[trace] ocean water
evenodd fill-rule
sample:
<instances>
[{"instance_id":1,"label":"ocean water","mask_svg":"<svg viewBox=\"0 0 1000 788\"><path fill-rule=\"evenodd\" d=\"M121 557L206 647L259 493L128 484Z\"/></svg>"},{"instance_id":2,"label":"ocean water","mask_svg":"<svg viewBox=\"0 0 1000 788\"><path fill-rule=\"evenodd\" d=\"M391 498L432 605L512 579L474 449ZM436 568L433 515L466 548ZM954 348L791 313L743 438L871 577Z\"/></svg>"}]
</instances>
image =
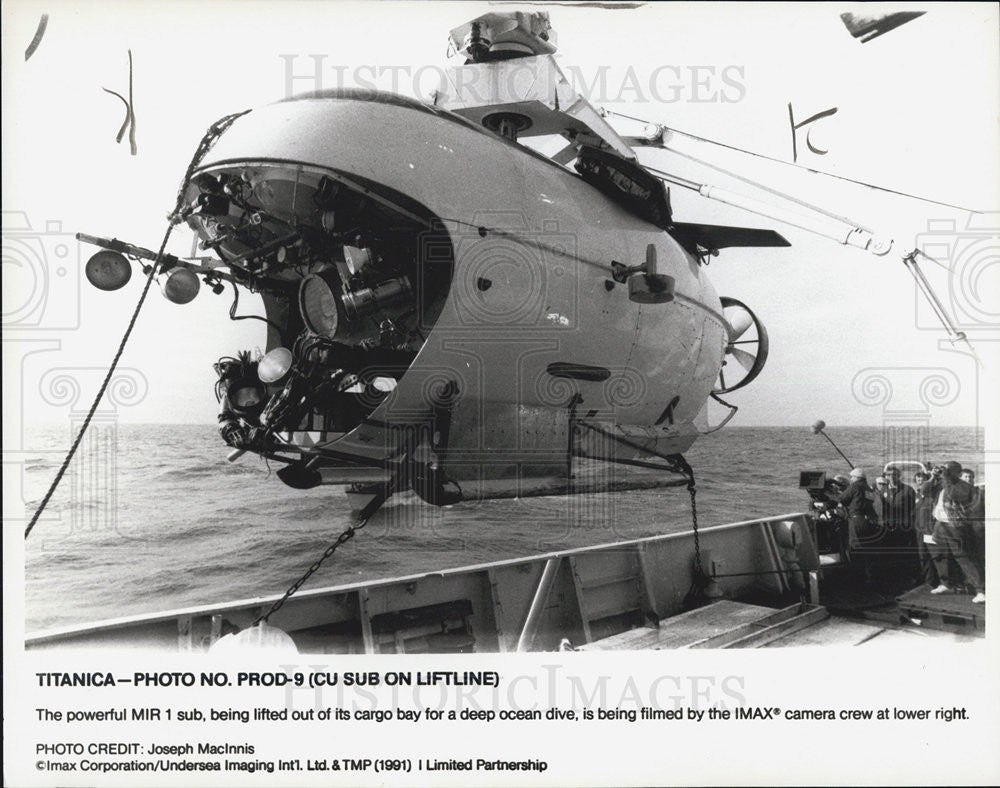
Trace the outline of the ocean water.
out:
<instances>
[{"instance_id":1,"label":"ocean water","mask_svg":"<svg viewBox=\"0 0 1000 788\"><path fill-rule=\"evenodd\" d=\"M95 425L26 545L26 626L29 631L192 605L236 600L283 592L348 524L349 510L341 487L299 491L286 487L259 458L249 455L232 464L213 425ZM683 487L657 490L491 501L435 509L410 494L397 497L313 576L308 588L430 571L687 529L691 526L689 495ZM809 499L798 487L799 470L845 471L847 467L826 440L804 427L736 428L702 437L686 455L697 475L699 524L705 526L805 510ZM69 426L28 430L22 479L29 517L56 473L72 437ZM845 453L872 474L899 451L899 435L876 427L827 430ZM981 473L984 433L972 428L932 428L926 444L934 462L955 459Z\"/></svg>"}]
</instances>

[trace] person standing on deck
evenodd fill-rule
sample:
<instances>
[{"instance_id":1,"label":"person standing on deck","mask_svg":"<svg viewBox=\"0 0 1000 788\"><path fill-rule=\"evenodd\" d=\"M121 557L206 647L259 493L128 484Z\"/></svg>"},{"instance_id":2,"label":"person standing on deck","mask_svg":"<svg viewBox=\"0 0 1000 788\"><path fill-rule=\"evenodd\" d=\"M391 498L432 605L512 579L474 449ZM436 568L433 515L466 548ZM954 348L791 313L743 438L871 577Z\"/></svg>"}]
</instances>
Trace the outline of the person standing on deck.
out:
<instances>
[{"instance_id":1,"label":"person standing on deck","mask_svg":"<svg viewBox=\"0 0 1000 788\"><path fill-rule=\"evenodd\" d=\"M932 594L950 593L957 589L963 582L973 586L976 592L971 602L978 604L985 603L985 587L975 561L972 560L970 546L972 541L971 524L978 501L977 489L960 479L961 465L953 460L945 465L943 476L944 486L935 504L933 512L936 522L933 538L935 543L931 551L942 583L932 590ZM948 583L948 556L953 558L964 576L964 582L952 578Z\"/></svg>"},{"instance_id":2,"label":"person standing on deck","mask_svg":"<svg viewBox=\"0 0 1000 788\"><path fill-rule=\"evenodd\" d=\"M873 549L878 547L882 534L875 506L876 495L868 485L864 469L854 468L850 474L850 483L847 489L839 496L838 501L846 509L848 517L851 561L857 563L861 571L864 582L870 586L874 581Z\"/></svg>"},{"instance_id":3,"label":"person standing on deck","mask_svg":"<svg viewBox=\"0 0 1000 788\"><path fill-rule=\"evenodd\" d=\"M894 581L902 585L916 573L917 556L916 543L914 533L914 519L916 503L916 494L912 487L901 482L900 469L893 467L885 471L886 484L883 494L883 517L887 543L892 548L890 572Z\"/></svg>"},{"instance_id":4,"label":"person standing on deck","mask_svg":"<svg viewBox=\"0 0 1000 788\"><path fill-rule=\"evenodd\" d=\"M970 551L984 582L985 582L985 489L976 487L974 470L964 468L961 473L961 479L973 487L977 495L977 500L973 510L970 526L971 534L971 540Z\"/></svg>"},{"instance_id":5,"label":"person standing on deck","mask_svg":"<svg viewBox=\"0 0 1000 788\"><path fill-rule=\"evenodd\" d=\"M914 477L916 492L914 526L920 574L920 580L931 588L935 588L942 583L931 555L934 527L933 508L942 488L941 477L919 470Z\"/></svg>"},{"instance_id":6,"label":"person standing on deck","mask_svg":"<svg viewBox=\"0 0 1000 788\"><path fill-rule=\"evenodd\" d=\"M875 507L878 514L880 522L884 524L886 521L886 488L887 482L885 476L878 476L875 481L875 486L876 500Z\"/></svg>"}]
</instances>

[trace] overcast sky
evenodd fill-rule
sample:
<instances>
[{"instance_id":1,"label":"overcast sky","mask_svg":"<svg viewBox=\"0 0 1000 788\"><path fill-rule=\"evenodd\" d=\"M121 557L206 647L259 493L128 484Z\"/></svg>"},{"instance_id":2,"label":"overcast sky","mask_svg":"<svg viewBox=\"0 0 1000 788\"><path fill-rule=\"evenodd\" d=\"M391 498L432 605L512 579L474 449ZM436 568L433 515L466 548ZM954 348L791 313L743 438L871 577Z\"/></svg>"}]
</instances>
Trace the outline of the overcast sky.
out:
<instances>
[{"instance_id":1,"label":"overcast sky","mask_svg":"<svg viewBox=\"0 0 1000 788\"><path fill-rule=\"evenodd\" d=\"M204 129L221 115L281 99L287 92L368 82L425 99L445 65L446 32L482 12L513 7L469 3L56 3L6 2L3 7L4 412L7 435L22 422L66 421L72 408L85 409L113 354L142 286L141 275L117 293L96 292L82 278L83 263L94 250L74 243L77 230L157 247L181 176ZM798 121L836 106L838 113L813 124L810 142L827 155L810 153L799 130L799 164L984 212L998 210L998 24L995 5L926 4L926 15L865 44L851 37L839 21L840 5L714 5L662 4L632 10L550 7L560 63L597 104L790 162L789 102ZM917 296L898 255L878 258L673 189L676 219L775 227L794 244L785 250L724 250L707 271L719 293L742 299L762 316L771 338L771 359L757 382L730 397L741 408L734 425L808 424L820 416L832 424L879 424L904 412L935 425L981 424L996 391L966 353L954 352ZM690 152L821 204L895 238L899 249L930 239L954 258L958 276L929 267L927 273L989 363L1000 323L997 215L973 218L965 211L885 194L695 143L684 143ZM149 387L141 401L118 410L121 421L215 423L212 364L219 356L265 344L262 323L228 321L229 297L203 291L193 304L178 307L152 292L120 364ZM137 156L114 141L124 108L101 88L128 92L128 48L134 52ZM752 192L742 184L665 152L643 152L642 161L683 175ZM52 394L53 369L80 369L81 393L75 404ZM49 279L43 282L21 263L43 247ZM49 14L47 30L30 60L22 59L43 11ZM188 253L191 234L180 227L172 251ZM243 298L240 312L261 308L256 298Z\"/></svg>"}]
</instances>

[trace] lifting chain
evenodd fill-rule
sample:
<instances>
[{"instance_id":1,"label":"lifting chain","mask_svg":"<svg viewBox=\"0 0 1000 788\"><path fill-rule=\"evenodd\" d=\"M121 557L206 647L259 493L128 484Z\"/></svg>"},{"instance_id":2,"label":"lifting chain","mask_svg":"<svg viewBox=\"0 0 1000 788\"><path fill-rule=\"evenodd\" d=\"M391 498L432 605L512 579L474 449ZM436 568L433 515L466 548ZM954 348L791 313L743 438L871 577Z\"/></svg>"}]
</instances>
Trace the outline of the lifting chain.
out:
<instances>
[{"instance_id":1,"label":"lifting chain","mask_svg":"<svg viewBox=\"0 0 1000 788\"><path fill-rule=\"evenodd\" d=\"M279 599L274 602L268 611L260 616L251 624L251 628L268 621L270 617L283 607L286 601L294 595L339 547L354 537L357 531L363 528L395 487L395 478L361 511L358 524L349 526L338 537L295 583L291 585ZM683 456L678 454L670 456L687 478L687 487L690 495L695 552L695 579L687 598L691 598L694 591L704 585L705 574L702 565L696 503L696 486L694 472Z\"/></svg>"},{"instance_id":2,"label":"lifting chain","mask_svg":"<svg viewBox=\"0 0 1000 788\"><path fill-rule=\"evenodd\" d=\"M695 553L694 564L696 581L704 575L702 563L698 525L696 494L696 484L694 470L682 455L678 454L671 457L676 463L682 472L687 478L687 488L690 496L693 533Z\"/></svg>"},{"instance_id":3,"label":"lifting chain","mask_svg":"<svg viewBox=\"0 0 1000 788\"><path fill-rule=\"evenodd\" d=\"M697 574L704 575L701 556L697 514L696 493L696 487L693 475L692 474L687 485L691 502L691 509L695 555L695 570Z\"/></svg>"},{"instance_id":4,"label":"lifting chain","mask_svg":"<svg viewBox=\"0 0 1000 788\"><path fill-rule=\"evenodd\" d=\"M678 454L670 456L687 478L687 487L690 497L694 547L694 562L692 583L684 601L685 607L689 609L699 606L702 602L704 597L704 591L710 580L703 569L697 513L696 484L694 470L682 455Z\"/></svg>"},{"instance_id":5,"label":"lifting chain","mask_svg":"<svg viewBox=\"0 0 1000 788\"><path fill-rule=\"evenodd\" d=\"M287 600L297 592L321 566L324 562L334 554L339 547L354 537L357 531L363 528L374 514L381 506L395 487L395 479L383 487L372 501L367 504L359 515L358 523L348 526L312 565L306 570L304 574L287 589L281 598L275 601L267 612L258 617L250 626L251 628L267 622L270 617L283 607Z\"/></svg>"},{"instance_id":6,"label":"lifting chain","mask_svg":"<svg viewBox=\"0 0 1000 788\"><path fill-rule=\"evenodd\" d=\"M266 613L260 616L251 624L251 628L267 622L270 616L279 611L288 599L294 595L301 587L341 545L345 543L355 536L356 532L365 526L366 520L359 524L350 526L344 531L339 536L307 570L303 575L286 590L283 596L276 601Z\"/></svg>"}]
</instances>

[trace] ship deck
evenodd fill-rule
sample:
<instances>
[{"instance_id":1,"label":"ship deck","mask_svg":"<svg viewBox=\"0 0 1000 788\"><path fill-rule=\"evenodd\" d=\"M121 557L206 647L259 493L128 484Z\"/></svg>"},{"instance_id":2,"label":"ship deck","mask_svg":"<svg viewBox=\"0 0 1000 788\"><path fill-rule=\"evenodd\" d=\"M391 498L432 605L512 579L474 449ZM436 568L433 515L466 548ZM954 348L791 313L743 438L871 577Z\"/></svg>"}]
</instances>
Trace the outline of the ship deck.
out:
<instances>
[{"instance_id":1,"label":"ship deck","mask_svg":"<svg viewBox=\"0 0 1000 788\"><path fill-rule=\"evenodd\" d=\"M898 596L854 588L849 567L835 556L819 556L810 517L797 513L700 529L698 543L703 570L713 581L703 594L691 596L696 554L694 532L687 531L422 574L299 591L268 622L291 636L299 653L417 653L839 646L874 646L918 640L973 641L985 636L984 605L972 605L966 596L933 596L919 588ZM245 629L280 597L269 596L160 612L35 633L26 638L27 649L84 648L134 648L189 652L205 651L227 636Z\"/></svg>"},{"instance_id":2,"label":"ship deck","mask_svg":"<svg viewBox=\"0 0 1000 788\"><path fill-rule=\"evenodd\" d=\"M919 629L910 622L849 617L833 614L825 606L800 603L781 609L726 600L721 600L664 621L655 626L637 628L584 646L579 650L644 650L721 648L850 647L895 646L932 640L954 642L976 641L976 636L968 632Z\"/></svg>"}]
</instances>

